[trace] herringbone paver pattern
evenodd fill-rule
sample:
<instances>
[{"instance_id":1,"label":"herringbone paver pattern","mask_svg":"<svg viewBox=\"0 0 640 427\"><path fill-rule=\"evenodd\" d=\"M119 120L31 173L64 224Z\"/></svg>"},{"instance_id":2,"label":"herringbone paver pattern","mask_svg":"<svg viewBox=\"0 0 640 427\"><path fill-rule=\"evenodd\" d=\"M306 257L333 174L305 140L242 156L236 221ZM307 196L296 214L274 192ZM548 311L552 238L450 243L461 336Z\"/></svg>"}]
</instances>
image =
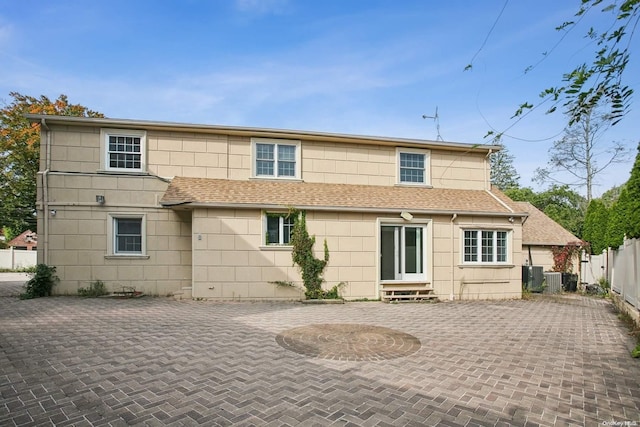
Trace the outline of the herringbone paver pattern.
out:
<instances>
[{"instance_id":1,"label":"herringbone paver pattern","mask_svg":"<svg viewBox=\"0 0 640 427\"><path fill-rule=\"evenodd\" d=\"M23 301L6 296L0 299L0 426L56 425L61 426L146 425L150 426L231 425L303 426L548 425L603 425L603 421L640 421L640 361L629 357L630 338L606 300L577 297L549 300L423 304L350 303L342 305L305 305L289 303L217 303L151 298L124 300L57 297ZM408 356L383 360L342 361L302 355L281 347L276 341L277 335L297 327L320 324L355 324L385 327L417 337L422 347Z\"/></svg>"}]
</instances>

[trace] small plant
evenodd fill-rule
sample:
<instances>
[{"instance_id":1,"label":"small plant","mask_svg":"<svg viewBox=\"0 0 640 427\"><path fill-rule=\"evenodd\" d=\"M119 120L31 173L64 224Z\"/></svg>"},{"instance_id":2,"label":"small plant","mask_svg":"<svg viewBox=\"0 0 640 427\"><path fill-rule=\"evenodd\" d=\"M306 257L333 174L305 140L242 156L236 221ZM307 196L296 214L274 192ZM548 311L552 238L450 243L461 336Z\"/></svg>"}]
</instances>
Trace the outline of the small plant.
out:
<instances>
[{"instance_id":1,"label":"small plant","mask_svg":"<svg viewBox=\"0 0 640 427\"><path fill-rule=\"evenodd\" d=\"M640 344L638 344L634 349L633 351L632 349L631 356L634 358L640 358Z\"/></svg>"},{"instance_id":2,"label":"small plant","mask_svg":"<svg viewBox=\"0 0 640 427\"><path fill-rule=\"evenodd\" d=\"M37 264L35 269L30 280L25 283L24 288L24 292L20 295L20 299L29 299L47 296L50 296L53 286L60 280L56 274L56 267L43 264Z\"/></svg>"},{"instance_id":3,"label":"small plant","mask_svg":"<svg viewBox=\"0 0 640 427\"><path fill-rule=\"evenodd\" d=\"M105 295L109 293L106 289L104 282L103 283L100 279L90 283L89 287L85 288L78 288L78 295L86 297L97 297Z\"/></svg>"},{"instance_id":4,"label":"small plant","mask_svg":"<svg viewBox=\"0 0 640 427\"><path fill-rule=\"evenodd\" d=\"M288 288L295 288L297 287L293 282L289 281L272 281L268 283L270 283L275 285L279 287Z\"/></svg>"}]
</instances>

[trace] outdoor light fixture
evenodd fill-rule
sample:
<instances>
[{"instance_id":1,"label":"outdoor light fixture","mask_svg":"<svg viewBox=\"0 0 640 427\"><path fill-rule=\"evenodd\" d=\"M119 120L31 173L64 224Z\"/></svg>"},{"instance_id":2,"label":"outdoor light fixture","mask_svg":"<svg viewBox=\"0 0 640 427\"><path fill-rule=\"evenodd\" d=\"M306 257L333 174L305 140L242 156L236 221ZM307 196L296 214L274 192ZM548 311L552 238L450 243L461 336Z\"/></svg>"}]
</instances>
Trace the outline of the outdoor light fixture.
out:
<instances>
[{"instance_id":1,"label":"outdoor light fixture","mask_svg":"<svg viewBox=\"0 0 640 427\"><path fill-rule=\"evenodd\" d=\"M407 211L402 211L400 215L401 217L402 218L407 221L411 221L413 217L413 215Z\"/></svg>"},{"instance_id":2,"label":"outdoor light fixture","mask_svg":"<svg viewBox=\"0 0 640 427\"><path fill-rule=\"evenodd\" d=\"M514 217L509 217L508 220L510 223L514 223L515 219L514 221Z\"/></svg>"},{"instance_id":3,"label":"outdoor light fixture","mask_svg":"<svg viewBox=\"0 0 640 427\"><path fill-rule=\"evenodd\" d=\"M96 202L100 204L104 204L105 203L105 199L104 195L96 195Z\"/></svg>"},{"instance_id":4,"label":"outdoor light fixture","mask_svg":"<svg viewBox=\"0 0 640 427\"><path fill-rule=\"evenodd\" d=\"M55 209L54 209L50 210L50 212L51 216L55 216L57 212Z\"/></svg>"}]
</instances>

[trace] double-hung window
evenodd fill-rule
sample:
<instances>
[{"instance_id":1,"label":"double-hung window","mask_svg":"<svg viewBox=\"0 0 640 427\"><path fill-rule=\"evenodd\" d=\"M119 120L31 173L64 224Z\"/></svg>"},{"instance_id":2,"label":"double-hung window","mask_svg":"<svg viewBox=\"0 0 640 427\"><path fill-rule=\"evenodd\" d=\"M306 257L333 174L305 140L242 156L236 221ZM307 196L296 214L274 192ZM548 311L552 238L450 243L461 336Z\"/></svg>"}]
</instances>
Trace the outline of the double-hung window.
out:
<instances>
[{"instance_id":1,"label":"double-hung window","mask_svg":"<svg viewBox=\"0 0 640 427\"><path fill-rule=\"evenodd\" d=\"M278 214L268 213L266 216L266 231L265 236L267 245L289 245L291 236L293 229L295 219L293 217L287 214Z\"/></svg>"},{"instance_id":2,"label":"double-hung window","mask_svg":"<svg viewBox=\"0 0 640 427\"><path fill-rule=\"evenodd\" d=\"M429 185L429 152L424 150L397 149L398 176L398 183L408 185Z\"/></svg>"},{"instance_id":3,"label":"double-hung window","mask_svg":"<svg viewBox=\"0 0 640 427\"><path fill-rule=\"evenodd\" d=\"M425 265L426 255L426 232L426 225L382 225L380 235L381 248L380 249L381 260L380 265L380 276L381 280L398 280L402 281L421 280L426 280Z\"/></svg>"},{"instance_id":4,"label":"double-hung window","mask_svg":"<svg viewBox=\"0 0 640 427\"><path fill-rule=\"evenodd\" d=\"M105 170L110 171L135 172L141 172L145 171L146 132L142 131L110 129L103 129L101 133L103 152L103 166Z\"/></svg>"},{"instance_id":5,"label":"double-hung window","mask_svg":"<svg viewBox=\"0 0 640 427\"><path fill-rule=\"evenodd\" d=\"M108 232L110 236L109 251L109 255L114 256L146 256L146 238L145 214L131 214L127 213L117 214L109 214L109 223Z\"/></svg>"},{"instance_id":6,"label":"double-hung window","mask_svg":"<svg viewBox=\"0 0 640 427\"><path fill-rule=\"evenodd\" d=\"M464 230L464 246L463 257L465 263L506 263L508 260L508 231L492 230Z\"/></svg>"},{"instance_id":7,"label":"double-hung window","mask_svg":"<svg viewBox=\"0 0 640 427\"><path fill-rule=\"evenodd\" d=\"M300 141L294 141L255 138L252 140L254 160L253 165L255 177L276 178L293 179L300 178Z\"/></svg>"}]
</instances>

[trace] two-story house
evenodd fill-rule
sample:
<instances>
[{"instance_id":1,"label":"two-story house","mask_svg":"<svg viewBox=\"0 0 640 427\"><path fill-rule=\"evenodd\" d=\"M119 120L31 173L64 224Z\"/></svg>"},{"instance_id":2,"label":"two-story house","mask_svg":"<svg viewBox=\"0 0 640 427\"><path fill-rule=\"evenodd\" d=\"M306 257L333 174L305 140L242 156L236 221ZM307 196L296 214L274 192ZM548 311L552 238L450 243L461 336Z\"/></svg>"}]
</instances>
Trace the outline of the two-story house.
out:
<instances>
[{"instance_id":1,"label":"two-story house","mask_svg":"<svg viewBox=\"0 0 640 427\"><path fill-rule=\"evenodd\" d=\"M327 288L343 282L342 294L346 299L377 298L399 295L431 294L441 299L475 298L517 298L521 297L522 223L527 214L500 192L490 188L488 155L499 147L446 142L299 131L128 120L29 115L30 121L41 124L41 152L38 182L38 261L55 266L61 281L55 292L72 294L98 279L115 291L126 285L149 294L165 295L182 292L185 297L234 300L300 299L301 290L277 285L277 281L301 284L299 270L292 264L289 234L293 224L286 212L293 207L306 211L309 233L315 235L319 257L326 239L331 258L325 272Z\"/></svg>"}]
</instances>

